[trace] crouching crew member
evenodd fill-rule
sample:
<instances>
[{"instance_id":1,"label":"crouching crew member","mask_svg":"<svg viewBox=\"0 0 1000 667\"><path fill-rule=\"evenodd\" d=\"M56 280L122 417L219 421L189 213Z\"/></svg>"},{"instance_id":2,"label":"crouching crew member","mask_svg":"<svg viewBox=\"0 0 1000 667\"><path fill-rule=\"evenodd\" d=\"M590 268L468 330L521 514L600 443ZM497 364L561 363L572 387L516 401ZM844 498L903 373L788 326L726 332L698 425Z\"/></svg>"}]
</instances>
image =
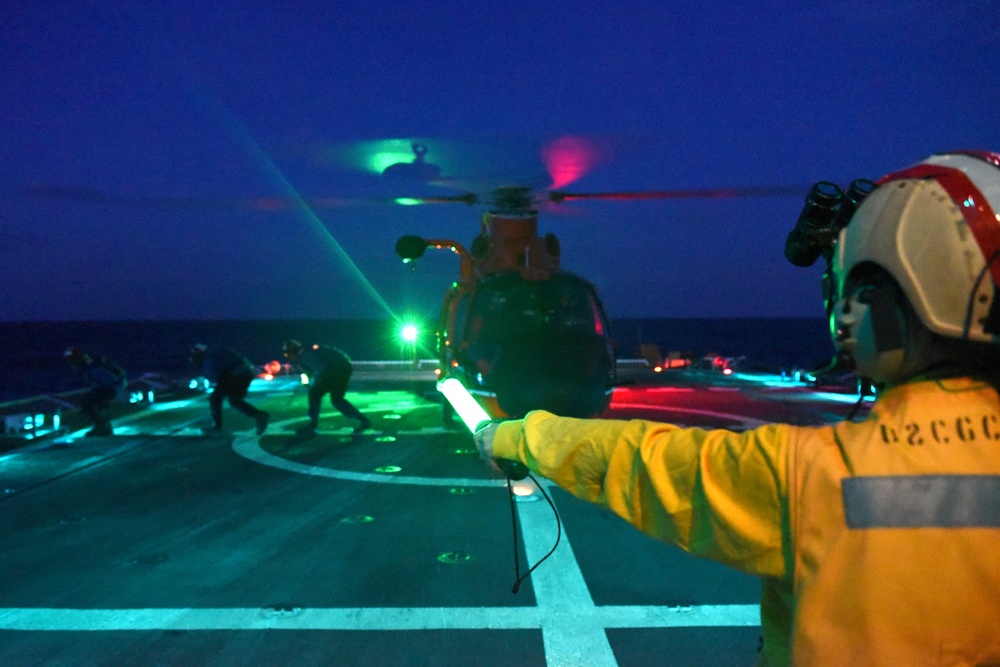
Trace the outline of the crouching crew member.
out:
<instances>
[{"instance_id":1,"label":"crouching crew member","mask_svg":"<svg viewBox=\"0 0 1000 667\"><path fill-rule=\"evenodd\" d=\"M1000 665L1000 287L1000 154L963 151L934 155L918 165L882 177L839 232L828 236L835 347L880 389L868 418L817 427L770 424L742 433L681 427L649 421L577 420L537 411L520 420L485 426L474 437L483 457L518 460L577 496L609 508L645 532L690 552L763 577L761 612L764 641L759 663L770 665Z\"/></svg>"},{"instance_id":2,"label":"crouching crew member","mask_svg":"<svg viewBox=\"0 0 1000 667\"><path fill-rule=\"evenodd\" d=\"M214 427L208 431L212 433L221 433L223 424L222 415L222 400L228 398L230 405L240 412L254 419L256 423L256 432L259 436L264 433L270 417L268 413L253 406L245 400L249 386L255 377L254 367L246 358L231 348L205 345L199 342L193 346L190 352L191 361L199 366L201 373L214 387L209 397L210 411Z\"/></svg>"},{"instance_id":3,"label":"crouching crew member","mask_svg":"<svg viewBox=\"0 0 1000 667\"><path fill-rule=\"evenodd\" d=\"M92 356L75 347L69 347L64 352L64 359L79 372L90 388L81 399L81 412L93 422L93 428L87 432L85 436L109 436L113 434L113 428L107 414L110 404L126 388L127 380L125 371L116 363L103 356Z\"/></svg>"},{"instance_id":4,"label":"crouching crew member","mask_svg":"<svg viewBox=\"0 0 1000 667\"><path fill-rule=\"evenodd\" d=\"M298 430L299 435L306 436L314 435L317 429L323 395L329 394L330 403L345 416L360 421L352 432L359 434L372 427L370 420L345 398L348 385L353 369L350 357L344 352L336 347L316 344L305 347L298 341L293 339L284 343L284 355L289 361L302 369L309 377L308 410L309 424Z\"/></svg>"}]
</instances>

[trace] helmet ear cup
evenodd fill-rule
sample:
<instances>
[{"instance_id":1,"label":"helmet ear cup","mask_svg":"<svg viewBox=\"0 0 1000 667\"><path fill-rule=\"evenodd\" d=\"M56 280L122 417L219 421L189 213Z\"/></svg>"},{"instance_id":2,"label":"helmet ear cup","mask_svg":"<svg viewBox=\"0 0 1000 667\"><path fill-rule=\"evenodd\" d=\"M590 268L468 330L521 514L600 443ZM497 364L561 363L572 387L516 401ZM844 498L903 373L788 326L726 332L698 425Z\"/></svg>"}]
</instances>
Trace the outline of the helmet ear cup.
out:
<instances>
[{"instance_id":1,"label":"helmet ear cup","mask_svg":"<svg viewBox=\"0 0 1000 667\"><path fill-rule=\"evenodd\" d=\"M881 353L904 348L906 344L904 328L905 320L897 301L896 289L889 283L883 283L874 289L872 293L870 307L876 350Z\"/></svg>"},{"instance_id":2,"label":"helmet ear cup","mask_svg":"<svg viewBox=\"0 0 1000 667\"><path fill-rule=\"evenodd\" d=\"M898 300L900 296L895 285L885 281L874 288L869 305L869 316L877 362L876 380L882 382L899 380L906 375L908 360L907 347L908 335L906 329L907 319L905 313Z\"/></svg>"}]
</instances>

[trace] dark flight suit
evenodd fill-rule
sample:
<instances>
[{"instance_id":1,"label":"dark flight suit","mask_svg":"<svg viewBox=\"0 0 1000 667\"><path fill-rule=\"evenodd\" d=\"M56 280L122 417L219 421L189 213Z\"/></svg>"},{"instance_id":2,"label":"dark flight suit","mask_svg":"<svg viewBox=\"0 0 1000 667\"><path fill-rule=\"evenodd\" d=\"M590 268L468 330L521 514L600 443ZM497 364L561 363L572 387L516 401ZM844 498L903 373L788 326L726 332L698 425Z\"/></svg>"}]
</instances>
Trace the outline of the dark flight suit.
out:
<instances>
[{"instance_id":1,"label":"dark flight suit","mask_svg":"<svg viewBox=\"0 0 1000 667\"><path fill-rule=\"evenodd\" d=\"M269 414L256 408L245 400L248 389L255 376L254 368L248 360L231 348L211 347L205 351L202 363L202 373L206 379L216 385L209 398L210 410L215 430L222 430L222 407L223 399L228 398L230 405L242 413L256 420L258 433L262 433Z\"/></svg>"},{"instance_id":2,"label":"dark flight suit","mask_svg":"<svg viewBox=\"0 0 1000 667\"><path fill-rule=\"evenodd\" d=\"M333 346L315 345L306 347L300 351L297 362L310 378L308 414L311 428L315 430L318 426L321 403L324 395L329 394L331 404L346 417L360 421L360 425L354 429L359 432L371 427L370 421L351 403L345 397L347 387L353 370L350 356Z\"/></svg>"},{"instance_id":3,"label":"dark flight suit","mask_svg":"<svg viewBox=\"0 0 1000 667\"><path fill-rule=\"evenodd\" d=\"M80 367L83 378L91 388L81 399L81 411L90 418L95 426L87 435L111 435L113 430L106 414L109 405L125 387L127 382L126 375L123 369L115 363L102 356L90 358Z\"/></svg>"}]
</instances>

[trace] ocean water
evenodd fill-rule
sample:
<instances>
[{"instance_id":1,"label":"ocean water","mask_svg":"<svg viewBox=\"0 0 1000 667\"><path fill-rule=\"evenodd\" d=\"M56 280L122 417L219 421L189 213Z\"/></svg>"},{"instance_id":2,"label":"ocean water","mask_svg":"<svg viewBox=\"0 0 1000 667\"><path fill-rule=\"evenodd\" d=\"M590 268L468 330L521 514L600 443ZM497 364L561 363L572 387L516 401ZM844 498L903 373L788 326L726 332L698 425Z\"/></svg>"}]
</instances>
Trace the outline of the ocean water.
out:
<instances>
[{"instance_id":1,"label":"ocean water","mask_svg":"<svg viewBox=\"0 0 1000 667\"><path fill-rule=\"evenodd\" d=\"M289 338L331 344L346 350L355 360L412 359L413 349L402 345L393 324L377 320L313 320L193 321L174 321L0 322L0 350L3 354L2 384L0 388L0 402L81 388L78 376L63 362L62 353L71 344L91 354L107 356L120 364L133 378L150 371L175 376L193 376L195 369L188 360L188 350L197 342L232 346L258 365L281 357L282 343ZM637 358L639 344L658 344L664 352L676 350L696 358L710 354L746 358L749 365L768 370L818 367L833 355L826 322L821 318L741 318L737 319L622 319L612 321L612 334L620 358ZM427 330L416 341L420 358L434 358L434 332Z\"/></svg>"}]
</instances>

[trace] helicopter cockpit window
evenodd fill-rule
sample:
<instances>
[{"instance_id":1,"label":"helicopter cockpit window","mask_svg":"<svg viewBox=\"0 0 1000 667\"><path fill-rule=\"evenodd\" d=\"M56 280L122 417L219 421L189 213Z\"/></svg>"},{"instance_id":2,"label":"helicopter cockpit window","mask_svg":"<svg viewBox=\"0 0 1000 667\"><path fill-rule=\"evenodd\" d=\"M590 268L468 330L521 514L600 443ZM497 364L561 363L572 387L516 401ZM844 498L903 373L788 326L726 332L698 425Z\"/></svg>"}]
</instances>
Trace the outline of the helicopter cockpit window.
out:
<instances>
[{"instance_id":1,"label":"helicopter cockpit window","mask_svg":"<svg viewBox=\"0 0 1000 667\"><path fill-rule=\"evenodd\" d=\"M544 334L556 335L577 334L602 335L606 329L600 307L592 291L584 281L567 276L557 279L531 282L514 276L480 285L470 308L467 336L482 341L501 341L514 338Z\"/></svg>"}]
</instances>

